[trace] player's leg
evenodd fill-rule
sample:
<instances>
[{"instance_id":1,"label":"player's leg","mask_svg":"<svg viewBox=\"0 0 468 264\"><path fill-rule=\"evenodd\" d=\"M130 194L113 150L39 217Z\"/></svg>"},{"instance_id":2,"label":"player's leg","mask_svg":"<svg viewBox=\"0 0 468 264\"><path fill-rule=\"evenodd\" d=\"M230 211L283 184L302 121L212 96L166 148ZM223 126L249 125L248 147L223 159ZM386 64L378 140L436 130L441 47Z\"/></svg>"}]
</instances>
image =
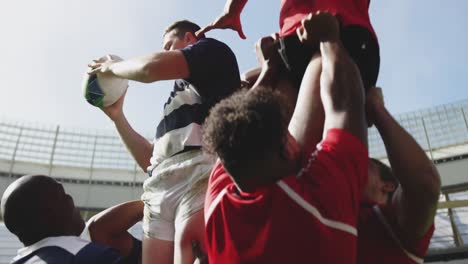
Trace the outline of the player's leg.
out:
<instances>
[{"instance_id":1,"label":"player's leg","mask_svg":"<svg viewBox=\"0 0 468 264\"><path fill-rule=\"evenodd\" d=\"M203 209L202 209L196 212L187 219L177 224L175 239L174 257L175 263L194 263L195 260L198 259L200 264L206 262L206 251L204 241L205 230L204 229L204 213ZM197 252L193 251L195 246L197 248Z\"/></svg>"},{"instance_id":2,"label":"player's leg","mask_svg":"<svg viewBox=\"0 0 468 264\"><path fill-rule=\"evenodd\" d=\"M193 263L195 259L199 257L205 253L204 236L205 232L204 225L204 204L209 175L210 175L215 159L213 156L204 153L200 150L198 154L189 161L191 165L184 168L184 173L188 174L185 190L176 210L175 217L174 259L175 263ZM194 252L194 244L196 244L199 252Z\"/></svg>"},{"instance_id":3,"label":"player's leg","mask_svg":"<svg viewBox=\"0 0 468 264\"><path fill-rule=\"evenodd\" d=\"M367 29L361 26L353 25L347 25L349 26L342 27L340 35L344 47L350 56L359 68L366 92L371 87L375 86L378 78L380 63L380 56L379 45L374 35Z\"/></svg>"},{"instance_id":4,"label":"player's leg","mask_svg":"<svg viewBox=\"0 0 468 264\"><path fill-rule=\"evenodd\" d=\"M367 29L361 26L353 25L348 25L350 26L343 27L341 33L341 38L343 45L352 59L356 64L358 66L366 93L370 88L375 87L378 77L380 65L380 56L379 45L374 35ZM373 125L369 118L367 118L369 127Z\"/></svg>"},{"instance_id":5,"label":"player's leg","mask_svg":"<svg viewBox=\"0 0 468 264\"><path fill-rule=\"evenodd\" d=\"M166 196L164 191L153 187L161 184L158 181L159 175L153 171L153 176L146 181L145 180L144 189L145 191L141 198L145 202L144 209L143 223L142 260L142 264L159 263L173 263L174 247L174 224L170 217L168 217L162 213L166 211L164 197Z\"/></svg>"},{"instance_id":6,"label":"player's leg","mask_svg":"<svg viewBox=\"0 0 468 264\"><path fill-rule=\"evenodd\" d=\"M142 244L142 264L164 263L169 264L174 263L173 259L174 245L174 241L167 241L154 238L151 238L144 234Z\"/></svg>"},{"instance_id":7,"label":"player's leg","mask_svg":"<svg viewBox=\"0 0 468 264\"><path fill-rule=\"evenodd\" d=\"M143 227L144 236L143 245L143 263L174 263L175 234L176 232L175 222L178 208L181 201L186 193L189 183L194 161L200 156L201 150L192 150L174 156L165 160L154 169L150 178L146 180L143 186L144 190L142 198L145 204L144 210Z\"/></svg>"},{"instance_id":8,"label":"player's leg","mask_svg":"<svg viewBox=\"0 0 468 264\"><path fill-rule=\"evenodd\" d=\"M305 157L315 150L315 146L321 141L322 137L325 115L320 94L320 82L322 71L322 59L320 54L317 49L319 41L328 34L333 34L333 30L338 29L338 24L333 24L335 18L322 15L308 16L304 19L302 28L298 29L298 38L302 43L301 50L304 56L299 61L300 55L291 52L285 53L287 62L296 62L290 65L290 69L295 69L303 74L300 86L299 93L294 114L288 127L289 131L299 144ZM304 70L301 69L304 67L304 59L315 51L315 53L309 61ZM338 30L335 35L339 33Z\"/></svg>"},{"instance_id":9,"label":"player's leg","mask_svg":"<svg viewBox=\"0 0 468 264\"><path fill-rule=\"evenodd\" d=\"M174 230L174 226L172 221L168 221L161 218L161 214L158 213L159 210L154 210L155 206L150 199L145 201L143 224L142 257L142 264L159 263L173 263L174 241L173 242Z\"/></svg>"},{"instance_id":10,"label":"player's leg","mask_svg":"<svg viewBox=\"0 0 468 264\"><path fill-rule=\"evenodd\" d=\"M322 70L322 63L320 54L316 54L311 60L305 71L301 84L298 95L295 109L288 127L289 132L296 140L300 146L305 159L314 151L317 144L321 141L325 116L320 95L320 77ZM305 89L302 87L311 87L312 85L313 89ZM305 108L309 111L304 111Z\"/></svg>"}]
</instances>

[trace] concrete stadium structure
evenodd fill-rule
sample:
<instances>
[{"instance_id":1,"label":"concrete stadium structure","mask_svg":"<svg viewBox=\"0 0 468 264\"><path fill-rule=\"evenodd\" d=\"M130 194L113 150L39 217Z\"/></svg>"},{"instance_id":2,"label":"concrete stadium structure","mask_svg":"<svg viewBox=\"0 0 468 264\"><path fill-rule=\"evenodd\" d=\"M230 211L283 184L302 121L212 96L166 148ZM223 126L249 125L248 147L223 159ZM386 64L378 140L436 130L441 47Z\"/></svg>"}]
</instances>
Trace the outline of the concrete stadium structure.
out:
<instances>
[{"instance_id":1,"label":"concrete stadium structure","mask_svg":"<svg viewBox=\"0 0 468 264\"><path fill-rule=\"evenodd\" d=\"M78 207L82 209L84 217L89 217L88 213L93 213L121 202L139 198L142 192L142 183L147 177L130 156L117 134L112 131L102 131L96 132L2 119L0 123L0 195L14 179L26 174L39 174L50 175L63 183L66 191L72 195ZM428 109L397 115L397 120L413 135L436 165L441 175L443 186L436 223L436 230L431 243L431 248L427 261L433 262L450 260L454 263L468 263L468 112L468 100L457 102ZM0 263L8 263L20 244L6 232L4 226L0 225ZM369 130L369 147L371 156L387 162L385 148L375 128Z\"/></svg>"}]
</instances>

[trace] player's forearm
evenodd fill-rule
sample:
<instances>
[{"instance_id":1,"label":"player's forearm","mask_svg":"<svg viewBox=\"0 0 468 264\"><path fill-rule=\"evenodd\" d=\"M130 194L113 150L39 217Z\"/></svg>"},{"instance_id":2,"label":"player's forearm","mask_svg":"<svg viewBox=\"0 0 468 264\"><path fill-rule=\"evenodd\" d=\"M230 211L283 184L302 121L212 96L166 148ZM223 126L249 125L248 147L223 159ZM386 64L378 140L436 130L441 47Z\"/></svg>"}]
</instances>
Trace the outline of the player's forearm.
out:
<instances>
[{"instance_id":1,"label":"player's forearm","mask_svg":"<svg viewBox=\"0 0 468 264\"><path fill-rule=\"evenodd\" d=\"M375 124L382 138L385 145L394 176L399 180L400 186L395 193L392 202L394 208L396 213L397 223L401 232L402 239L408 241L415 241L422 237L433 223L438 201L440 189L440 178L436 169L423 150L413 138L410 134L405 131L390 114L383 105L374 107L374 114Z\"/></svg>"},{"instance_id":2,"label":"player's forearm","mask_svg":"<svg viewBox=\"0 0 468 264\"><path fill-rule=\"evenodd\" d=\"M143 209L144 205L142 201L138 200L136 201L126 202L107 209L94 216L89 220L88 225L90 236L92 241L98 243L111 247L118 250L122 256L128 256L130 253L133 245L132 240L132 236L127 230L143 218Z\"/></svg>"},{"instance_id":3,"label":"player's forearm","mask_svg":"<svg viewBox=\"0 0 468 264\"><path fill-rule=\"evenodd\" d=\"M405 194L405 196L413 194L419 197L424 197L424 201L436 203L438 199L441 185L439 175L433 164L428 158L424 151L409 133L405 131L391 115L383 105L375 109L375 124L378 130L381 135L386 148L389 160L394 174L398 179Z\"/></svg>"},{"instance_id":4,"label":"player's forearm","mask_svg":"<svg viewBox=\"0 0 468 264\"><path fill-rule=\"evenodd\" d=\"M358 138L365 145L367 145L367 124L365 120L364 109L365 109L364 100L364 90L358 68L353 62L340 42L321 42L320 47L322 58L321 88L320 93L325 112L325 130L334 127L344 129Z\"/></svg>"},{"instance_id":5,"label":"player's forearm","mask_svg":"<svg viewBox=\"0 0 468 264\"><path fill-rule=\"evenodd\" d=\"M320 46L322 57L322 76L325 76L329 80L331 80L331 85L325 85L322 89L321 93L325 95L330 103L330 107L339 112L358 112L363 115L364 111L364 92L362 87L359 83L360 76L355 66L340 43L336 42L322 42Z\"/></svg>"},{"instance_id":6,"label":"player's forearm","mask_svg":"<svg viewBox=\"0 0 468 264\"><path fill-rule=\"evenodd\" d=\"M262 71L262 68L260 67L255 67L257 68L253 68L245 72L241 75L241 80L246 83L248 88L251 88L255 83L259 77Z\"/></svg>"},{"instance_id":7,"label":"player's forearm","mask_svg":"<svg viewBox=\"0 0 468 264\"><path fill-rule=\"evenodd\" d=\"M153 145L149 141L134 130L128 122L125 116L122 115L113 120L119 134L121 138L135 160L142 169L142 170L146 172L147 168L150 164L151 155L152 157Z\"/></svg>"},{"instance_id":8,"label":"player's forearm","mask_svg":"<svg viewBox=\"0 0 468 264\"><path fill-rule=\"evenodd\" d=\"M146 56L138 57L125 60L114 63L110 66L110 71L116 76L125 79L132 80L140 82L146 82L144 83L150 82L147 70L148 65L150 64L154 56L152 55L148 55Z\"/></svg>"},{"instance_id":9,"label":"player's forearm","mask_svg":"<svg viewBox=\"0 0 468 264\"><path fill-rule=\"evenodd\" d=\"M227 0L224 9L224 13L228 14L232 14L236 13L240 14L245 6L247 2L247 0Z\"/></svg>"},{"instance_id":10,"label":"player's forearm","mask_svg":"<svg viewBox=\"0 0 468 264\"><path fill-rule=\"evenodd\" d=\"M187 62L181 51L177 50L178 51L172 51L158 52L148 55L134 58L114 63L110 67L111 72L118 77L145 83L149 83L162 80L167 80L180 79L189 77L189 71Z\"/></svg>"},{"instance_id":11,"label":"player's forearm","mask_svg":"<svg viewBox=\"0 0 468 264\"><path fill-rule=\"evenodd\" d=\"M107 209L93 217L89 225L90 232L92 238L114 237L119 236L127 232L127 230L143 218L143 208L144 204L141 200L137 200L120 204Z\"/></svg>"}]
</instances>

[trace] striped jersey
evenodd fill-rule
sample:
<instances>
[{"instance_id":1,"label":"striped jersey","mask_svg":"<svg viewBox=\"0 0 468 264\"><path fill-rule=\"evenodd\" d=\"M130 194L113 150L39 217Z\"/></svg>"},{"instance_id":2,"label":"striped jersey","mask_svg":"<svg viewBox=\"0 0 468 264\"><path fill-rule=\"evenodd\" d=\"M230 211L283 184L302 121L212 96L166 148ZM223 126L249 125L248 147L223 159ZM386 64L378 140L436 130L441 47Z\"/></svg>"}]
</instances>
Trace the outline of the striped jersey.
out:
<instances>
[{"instance_id":1,"label":"striped jersey","mask_svg":"<svg viewBox=\"0 0 468 264\"><path fill-rule=\"evenodd\" d=\"M359 206L359 198L367 178L368 153L366 147L356 138L343 130L333 129L328 131L325 139L317 146L317 150L313 153L298 174L285 177L277 182L258 189L253 193L244 193L238 190L220 162L217 162L210 177L205 204L205 227L209 263L355 263L357 246L357 221Z\"/></svg>"},{"instance_id":2,"label":"striped jersey","mask_svg":"<svg viewBox=\"0 0 468 264\"><path fill-rule=\"evenodd\" d=\"M164 114L162 119L158 124L154 142L153 154L151 160L151 166L147 169L150 171L165 159L181 152L188 147L201 147L201 126L206 118L211 107L219 101L227 96L240 87L240 76L237 61L235 56L231 49L225 44L217 40L209 38L203 38L194 44L188 46L181 50L187 62L190 73L190 77L186 79L175 80L174 88L164 106Z\"/></svg>"},{"instance_id":3,"label":"striped jersey","mask_svg":"<svg viewBox=\"0 0 468 264\"><path fill-rule=\"evenodd\" d=\"M87 241L75 236L60 236L58 237L50 237L43 239L32 245L22 248L18 250L18 255L12 260L11 264L49 264L53 263L68 264L107 264L128 263L121 258L116 250L94 243Z\"/></svg>"}]
</instances>

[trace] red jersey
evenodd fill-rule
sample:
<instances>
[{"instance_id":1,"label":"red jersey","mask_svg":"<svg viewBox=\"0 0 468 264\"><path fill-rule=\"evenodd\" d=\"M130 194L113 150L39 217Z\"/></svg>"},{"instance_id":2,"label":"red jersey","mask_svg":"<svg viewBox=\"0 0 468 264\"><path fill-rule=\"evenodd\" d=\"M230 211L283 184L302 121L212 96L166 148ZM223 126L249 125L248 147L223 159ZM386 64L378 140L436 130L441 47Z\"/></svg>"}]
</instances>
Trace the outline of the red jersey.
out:
<instances>
[{"instance_id":1,"label":"red jersey","mask_svg":"<svg viewBox=\"0 0 468 264\"><path fill-rule=\"evenodd\" d=\"M362 203L359 215L358 230L359 234L358 241L358 264L373 264L377 263L386 264L406 264L423 263L434 229L434 225L431 226L423 237L417 241L408 243L399 239L394 210L388 206L381 206L374 204Z\"/></svg>"},{"instance_id":2,"label":"red jersey","mask_svg":"<svg viewBox=\"0 0 468 264\"><path fill-rule=\"evenodd\" d=\"M210 263L300 263L313 261L317 263L354 263L356 259L357 245L357 222L359 207L359 198L366 182L368 161L367 150L363 144L351 134L342 130L334 129L328 131L325 139L317 146L317 150L312 154L305 165L298 174L286 177L273 184L260 188L254 193L245 193L238 191L232 180L218 160L210 176L205 205L205 217L207 250Z\"/></svg>"},{"instance_id":3,"label":"red jersey","mask_svg":"<svg viewBox=\"0 0 468 264\"><path fill-rule=\"evenodd\" d=\"M318 11L327 11L340 17L340 21L344 26L349 25L358 25L366 28L376 37L375 32L371 24L368 11L370 0L281 0L280 19L280 35L281 37L290 35L295 33L296 29L301 26L301 20L310 13L314 13Z\"/></svg>"}]
</instances>

